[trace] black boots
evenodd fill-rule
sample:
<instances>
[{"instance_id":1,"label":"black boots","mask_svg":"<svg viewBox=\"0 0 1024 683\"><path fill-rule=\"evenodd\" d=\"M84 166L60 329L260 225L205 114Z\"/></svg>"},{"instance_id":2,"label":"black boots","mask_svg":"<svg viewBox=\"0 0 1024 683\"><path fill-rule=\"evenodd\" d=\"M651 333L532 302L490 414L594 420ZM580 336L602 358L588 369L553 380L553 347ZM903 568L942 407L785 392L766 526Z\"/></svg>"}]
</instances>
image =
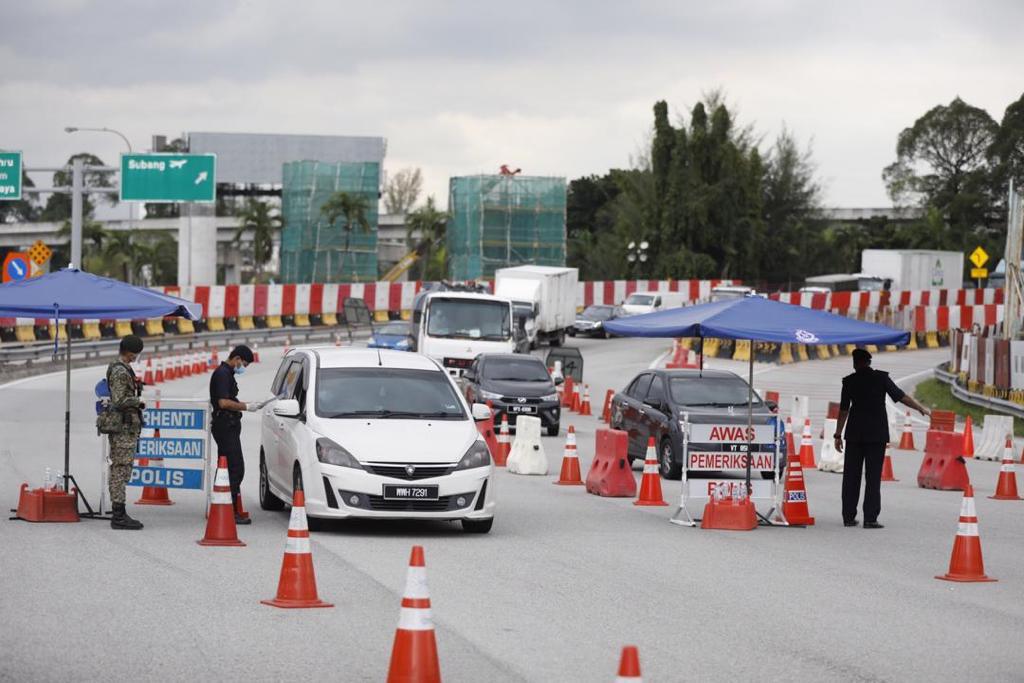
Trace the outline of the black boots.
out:
<instances>
[{"instance_id":1,"label":"black boots","mask_svg":"<svg viewBox=\"0 0 1024 683\"><path fill-rule=\"evenodd\" d=\"M138 530L144 528L142 523L128 516L124 504L115 504L112 505L113 511L111 522L111 529Z\"/></svg>"}]
</instances>

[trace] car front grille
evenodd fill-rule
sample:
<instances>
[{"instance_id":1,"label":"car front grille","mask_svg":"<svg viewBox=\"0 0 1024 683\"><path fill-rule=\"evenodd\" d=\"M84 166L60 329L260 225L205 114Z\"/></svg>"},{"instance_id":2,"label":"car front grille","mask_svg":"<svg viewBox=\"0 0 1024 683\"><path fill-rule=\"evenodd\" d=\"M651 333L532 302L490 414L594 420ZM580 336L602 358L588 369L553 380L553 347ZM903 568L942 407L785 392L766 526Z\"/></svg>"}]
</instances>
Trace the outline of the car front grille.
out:
<instances>
[{"instance_id":1,"label":"car front grille","mask_svg":"<svg viewBox=\"0 0 1024 683\"><path fill-rule=\"evenodd\" d=\"M369 495L368 497L370 508L377 511L403 511L426 512L442 512L450 509L451 496L440 496L437 501L425 500L386 500L381 496Z\"/></svg>"},{"instance_id":2,"label":"car front grille","mask_svg":"<svg viewBox=\"0 0 1024 683\"><path fill-rule=\"evenodd\" d=\"M503 396L500 400L504 403L516 405L531 405L540 403L541 399L538 397L527 397L524 403L519 397L509 396Z\"/></svg>"},{"instance_id":3,"label":"car front grille","mask_svg":"<svg viewBox=\"0 0 1024 683\"><path fill-rule=\"evenodd\" d=\"M376 475L408 481L412 481L442 476L449 473L453 469L451 465L444 464L440 465L414 465L415 468L412 474L409 474L405 464L385 465L366 464L364 466L367 470Z\"/></svg>"}]
</instances>

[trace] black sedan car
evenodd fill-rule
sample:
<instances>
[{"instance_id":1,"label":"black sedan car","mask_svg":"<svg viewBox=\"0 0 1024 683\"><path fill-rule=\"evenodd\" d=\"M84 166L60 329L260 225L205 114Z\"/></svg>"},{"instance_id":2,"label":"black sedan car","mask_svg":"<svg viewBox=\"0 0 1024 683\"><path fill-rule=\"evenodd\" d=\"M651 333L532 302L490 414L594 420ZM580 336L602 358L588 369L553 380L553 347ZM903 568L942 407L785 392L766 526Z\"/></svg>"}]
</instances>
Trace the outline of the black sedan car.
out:
<instances>
[{"instance_id":1,"label":"black sedan car","mask_svg":"<svg viewBox=\"0 0 1024 683\"><path fill-rule=\"evenodd\" d=\"M491 403L494 412L495 424L500 424L503 415L507 415L510 425L514 425L519 414L539 417L549 436L557 436L560 428L560 405L553 381L541 359L535 356L520 354L481 354L464 373L462 379L465 384L465 394L468 402Z\"/></svg>"},{"instance_id":2,"label":"black sedan car","mask_svg":"<svg viewBox=\"0 0 1024 683\"><path fill-rule=\"evenodd\" d=\"M748 405L748 383L733 372L706 370L651 370L640 373L621 391L613 397L611 405L611 427L628 432L628 453L630 461L644 458L649 438L654 436L662 477L669 479L680 479L682 469L682 432L680 424L685 412L692 423L746 424ZM774 403L763 401L755 391L752 408L754 424L773 424L777 417L773 412ZM770 470L762 473L762 477L770 479L774 476ZM783 452L780 473L785 466Z\"/></svg>"},{"instance_id":3,"label":"black sedan car","mask_svg":"<svg viewBox=\"0 0 1024 683\"><path fill-rule=\"evenodd\" d=\"M582 313L578 314L574 324L568 331L571 336L593 336L604 338L608 336L603 327L603 323L621 316L618 306L604 305L590 305Z\"/></svg>"}]
</instances>

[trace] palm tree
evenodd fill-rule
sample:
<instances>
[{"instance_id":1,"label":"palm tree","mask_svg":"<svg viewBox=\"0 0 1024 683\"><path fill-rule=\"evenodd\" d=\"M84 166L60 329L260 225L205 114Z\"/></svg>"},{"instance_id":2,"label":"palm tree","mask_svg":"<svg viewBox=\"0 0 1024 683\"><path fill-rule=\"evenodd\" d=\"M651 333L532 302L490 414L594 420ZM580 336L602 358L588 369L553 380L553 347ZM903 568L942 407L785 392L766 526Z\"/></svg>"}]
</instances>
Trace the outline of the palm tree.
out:
<instances>
[{"instance_id":1,"label":"palm tree","mask_svg":"<svg viewBox=\"0 0 1024 683\"><path fill-rule=\"evenodd\" d=\"M252 239L252 253L256 276L256 281L261 281L264 266L270 261L273 253L273 247L276 234L283 226L283 221L279 213L272 213L270 205L266 202L250 199L239 216L240 222L233 239L234 245L240 245L244 234L251 233Z\"/></svg>"},{"instance_id":2,"label":"palm tree","mask_svg":"<svg viewBox=\"0 0 1024 683\"><path fill-rule=\"evenodd\" d=\"M430 196L424 206L409 213L406 218L407 240L409 247L417 250L420 254L418 268L419 280L444 280L447 276L445 259L437 259L436 255L443 256L443 248L437 249L445 239L448 214L436 208L434 196ZM419 241L414 244L414 236L419 233Z\"/></svg>"},{"instance_id":3,"label":"palm tree","mask_svg":"<svg viewBox=\"0 0 1024 683\"><path fill-rule=\"evenodd\" d=\"M128 231L116 231L108 234L102 253L108 273L115 274L128 284L133 284L141 272L143 266L148 264L152 260L153 250L145 243L137 239L133 233Z\"/></svg>"},{"instance_id":4,"label":"palm tree","mask_svg":"<svg viewBox=\"0 0 1024 683\"><path fill-rule=\"evenodd\" d=\"M368 201L365 196L341 191L337 191L330 196L322 206L320 212L328 225L334 225L339 219L344 218L343 228L345 237L342 258L342 267L340 272L344 273L344 260L349 253L350 242L353 229L357 228L364 233L370 231L370 225L366 215L369 209ZM314 257L314 274L316 259L317 253Z\"/></svg>"}]
</instances>

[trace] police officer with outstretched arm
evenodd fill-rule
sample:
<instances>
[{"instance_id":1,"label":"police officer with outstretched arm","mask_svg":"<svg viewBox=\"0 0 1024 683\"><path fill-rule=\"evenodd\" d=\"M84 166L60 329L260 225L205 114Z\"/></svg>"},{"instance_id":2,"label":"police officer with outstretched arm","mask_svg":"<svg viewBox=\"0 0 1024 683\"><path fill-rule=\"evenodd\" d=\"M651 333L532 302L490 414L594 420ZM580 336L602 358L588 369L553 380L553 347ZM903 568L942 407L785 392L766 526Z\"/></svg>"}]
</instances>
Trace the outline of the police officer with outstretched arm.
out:
<instances>
[{"instance_id":1,"label":"police officer with outstretched arm","mask_svg":"<svg viewBox=\"0 0 1024 683\"><path fill-rule=\"evenodd\" d=\"M866 349L855 349L851 355L855 372L843 378L840 411L834 436L836 449L842 453L844 426L846 446L842 486L842 513L845 527L857 526L856 516L862 471L865 479L863 507L864 518L863 527L867 529L879 529L884 527L877 520L881 507L880 486L886 446L890 439L885 399L886 394L895 402L904 404L927 416L931 412L897 387L887 373L871 367L871 355Z\"/></svg>"},{"instance_id":2,"label":"police officer with outstretched arm","mask_svg":"<svg viewBox=\"0 0 1024 683\"><path fill-rule=\"evenodd\" d=\"M130 478L143 422L142 413L145 406L141 399L142 384L137 378L131 365L144 348L143 340L135 335L127 335L120 341L119 357L107 367L106 376L110 397L110 408L120 415L120 429L115 433L108 434L110 458L108 486L112 507L111 529L138 530L143 528L143 524L129 516L126 511L126 486Z\"/></svg>"},{"instance_id":3,"label":"police officer with outstretched arm","mask_svg":"<svg viewBox=\"0 0 1024 683\"><path fill-rule=\"evenodd\" d=\"M236 379L254 359L252 351L246 345L239 345L231 351L226 361L222 362L212 374L209 387L212 410L212 418L211 431L218 448L218 455L226 457L236 524L251 524L251 519L238 515L239 505L240 487L245 471L243 455L240 439L242 411L258 411L258 404L247 404L237 400L239 388Z\"/></svg>"}]
</instances>

